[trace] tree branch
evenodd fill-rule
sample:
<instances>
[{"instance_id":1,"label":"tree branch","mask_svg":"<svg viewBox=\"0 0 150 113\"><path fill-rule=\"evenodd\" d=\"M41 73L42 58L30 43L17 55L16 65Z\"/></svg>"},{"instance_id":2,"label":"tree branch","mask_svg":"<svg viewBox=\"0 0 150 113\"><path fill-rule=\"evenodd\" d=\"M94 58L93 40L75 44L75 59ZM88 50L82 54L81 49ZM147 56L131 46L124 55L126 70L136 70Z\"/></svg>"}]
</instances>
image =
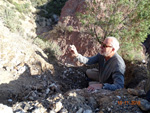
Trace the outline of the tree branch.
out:
<instances>
[{"instance_id":1,"label":"tree branch","mask_svg":"<svg viewBox=\"0 0 150 113\"><path fill-rule=\"evenodd\" d=\"M101 44L102 43L98 37L95 27L94 28L94 33L98 42Z\"/></svg>"},{"instance_id":2,"label":"tree branch","mask_svg":"<svg viewBox=\"0 0 150 113\"><path fill-rule=\"evenodd\" d=\"M133 10L134 12L136 8L140 1L141 0L138 0L138 1L133 9L120 21L122 22L119 22L118 26L113 30L111 32L110 31L108 35L110 35L112 33L116 32L117 29L121 23L122 23L127 19L128 19L130 14L133 13ZM122 29L122 27L119 29L118 30ZM127 11L128 13L128 10Z\"/></svg>"}]
</instances>

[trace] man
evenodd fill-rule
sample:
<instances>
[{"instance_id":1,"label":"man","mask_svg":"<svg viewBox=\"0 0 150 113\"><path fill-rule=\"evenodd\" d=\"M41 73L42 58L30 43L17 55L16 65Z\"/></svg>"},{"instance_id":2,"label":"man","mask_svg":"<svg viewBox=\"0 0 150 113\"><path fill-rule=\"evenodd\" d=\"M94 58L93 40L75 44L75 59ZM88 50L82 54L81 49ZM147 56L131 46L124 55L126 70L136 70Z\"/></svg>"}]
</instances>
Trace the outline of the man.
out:
<instances>
[{"instance_id":1,"label":"man","mask_svg":"<svg viewBox=\"0 0 150 113\"><path fill-rule=\"evenodd\" d=\"M99 64L99 68L98 70L94 69L88 69L86 72L88 78L98 82L90 82L88 87L87 89L88 91L92 91L100 89L105 89L115 91L113 90L119 89L124 87L124 80L125 64L122 58L117 54L117 50L119 49L119 44L118 40L114 37L109 37L105 39L101 45L101 47L100 54L99 52L96 56L90 57L85 57L78 53L75 46L73 45L70 46L69 50L71 51L72 55L72 56L76 57L76 59L82 63L90 65L93 64L97 63Z\"/></svg>"}]
</instances>

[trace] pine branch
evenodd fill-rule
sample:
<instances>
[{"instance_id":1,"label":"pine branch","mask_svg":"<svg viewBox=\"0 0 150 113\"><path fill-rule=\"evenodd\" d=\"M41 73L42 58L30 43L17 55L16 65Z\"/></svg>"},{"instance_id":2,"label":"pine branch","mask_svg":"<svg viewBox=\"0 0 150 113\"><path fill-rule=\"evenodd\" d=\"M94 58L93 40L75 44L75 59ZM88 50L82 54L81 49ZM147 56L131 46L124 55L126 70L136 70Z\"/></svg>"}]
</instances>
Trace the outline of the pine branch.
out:
<instances>
[{"instance_id":1,"label":"pine branch","mask_svg":"<svg viewBox=\"0 0 150 113\"><path fill-rule=\"evenodd\" d=\"M122 22L119 22L118 26L113 30L107 34L109 35L116 32L116 30L121 30L123 26L119 29L117 29L121 23L122 23L129 18L129 15L135 11L137 6L138 6L138 5L140 1L141 0L138 0L138 1L134 8L120 21ZM125 22L124 24L126 24ZM128 10L127 11L128 13Z\"/></svg>"}]
</instances>

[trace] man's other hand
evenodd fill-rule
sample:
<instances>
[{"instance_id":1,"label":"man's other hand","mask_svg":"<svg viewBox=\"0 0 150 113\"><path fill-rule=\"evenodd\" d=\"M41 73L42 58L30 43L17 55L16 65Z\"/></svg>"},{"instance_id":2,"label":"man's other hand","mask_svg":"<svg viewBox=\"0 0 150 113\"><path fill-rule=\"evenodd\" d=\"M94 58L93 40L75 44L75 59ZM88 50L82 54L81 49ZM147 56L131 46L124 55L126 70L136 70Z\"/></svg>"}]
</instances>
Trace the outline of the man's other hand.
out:
<instances>
[{"instance_id":1,"label":"man's other hand","mask_svg":"<svg viewBox=\"0 0 150 113\"><path fill-rule=\"evenodd\" d=\"M92 84L88 86L87 90L90 92L97 90L102 89L103 85L101 84Z\"/></svg>"}]
</instances>

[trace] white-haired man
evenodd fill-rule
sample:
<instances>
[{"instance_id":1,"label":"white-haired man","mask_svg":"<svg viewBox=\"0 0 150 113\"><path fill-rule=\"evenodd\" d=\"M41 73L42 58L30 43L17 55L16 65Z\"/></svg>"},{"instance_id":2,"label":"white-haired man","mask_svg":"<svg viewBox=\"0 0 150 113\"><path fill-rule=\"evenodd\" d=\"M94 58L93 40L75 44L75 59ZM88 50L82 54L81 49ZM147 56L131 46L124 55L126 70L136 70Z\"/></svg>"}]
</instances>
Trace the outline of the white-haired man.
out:
<instances>
[{"instance_id":1,"label":"white-haired man","mask_svg":"<svg viewBox=\"0 0 150 113\"><path fill-rule=\"evenodd\" d=\"M72 55L76 57L76 59L82 63L87 64L89 65L98 63L99 64L99 68L97 69L88 69L86 72L87 76L92 80L97 81L95 82L89 82L89 85L87 89L88 91L92 91L100 89L105 89L115 91L113 90L119 89L124 87L124 81L125 65L124 61L121 56L119 56L117 52L119 48L119 44L118 40L114 37L107 37L103 42L101 45L100 53L99 53L95 56L89 57L85 57L78 53L75 46L73 45L70 46L69 50L71 51Z\"/></svg>"}]
</instances>

